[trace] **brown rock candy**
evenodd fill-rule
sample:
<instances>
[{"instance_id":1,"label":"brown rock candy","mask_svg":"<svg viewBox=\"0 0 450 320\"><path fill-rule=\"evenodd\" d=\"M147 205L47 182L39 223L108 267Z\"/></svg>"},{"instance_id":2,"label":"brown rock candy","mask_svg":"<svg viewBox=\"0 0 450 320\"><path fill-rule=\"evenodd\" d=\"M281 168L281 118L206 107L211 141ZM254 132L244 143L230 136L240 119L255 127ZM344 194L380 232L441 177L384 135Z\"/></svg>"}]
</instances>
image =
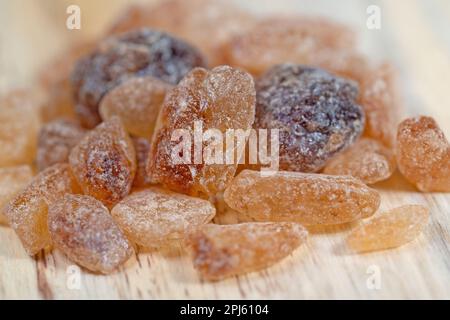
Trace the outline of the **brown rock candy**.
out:
<instances>
[{"instance_id":1,"label":"brown rock candy","mask_svg":"<svg viewBox=\"0 0 450 320\"><path fill-rule=\"evenodd\" d=\"M7 220L3 213L8 203L14 196L25 188L32 179L33 173L31 167L27 165L18 166L5 168L0 168L0 224L6 224Z\"/></svg>"},{"instance_id":2,"label":"brown rock candy","mask_svg":"<svg viewBox=\"0 0 450 320\"><path fill-rule=\"evenodd\" d=\"M15 196L11 201L5 210L5 214L11 227L15 230L28 254L33 255L51 244L47 224L48 206L63 196L67 193L76 193L80 192L79 188L67 164L57 164L39 173L24 190Z\"/></svg>"},{"instance_id":3,"label":"brown rock candy","mask_svg":"<svg viewBox=\"0 0 450 320\"><path fill-rule=\"evenodd\" d=\"M48 227L52 239L56 247L69 257L72 260L91 271L103 273L111 273L128 260L133 253L133 248L125 236L116 224L109 213L108 209L99 201L89 196L68 194L51 205L49 209L48 218Z\"/></svg>"},{"instance_id":4,"label":"brown rock candy","mask_svg":"<svg viewBox=\"0 0 450 320\"><path fill-rule=\"evenodd\" d=\"M350 148L339 154L330 160L324 169L323 173L331 175L348 175L359 179L366 184L372 184L389 178L395 170L396 166L395 154L389 149L377 141L369 138L362 138L350 147Z\"/></svg>"},{"instance_id":5,"label":"brown rock candy","mask_svg":"<svg viewBox=\"0 0 450 320\"><path fill-rule=\"evenodd\" d=\"M224 193L224 199L231 208L240 212L256 221L292 221L301 223L306 225L337 224L345 223L371 216L378 209L380 202L380 195L374 190L369 188L359 180L348 176L333 176L318 174L311 174L281 171L269 176L262 176L259 171L244 170L237 176L233 180Z\"/></svg>"},{"instance_id":6,"label":"brown rock candy","mask_svg":"<svg viewBox=\"0 0 450 320\"><path fill-rule=\"evenodd\" d=\"M149 158L148 171L153 183L160 183L174 191L195 196L208 196L225 189L235 173L238 161L244 150L237 150L237 143L227 151L233 151L235 155L233 164L208 164L204 156L196 163L194 151L187 155L187 161L193 164L177 163L172 160L172 153L180 143L181 139L172 141L172 135L176 129L189 130L193 146L194 142L193 136L194 122L200 122L203 132L209 129L216 129L223 133L228 129L238 129L245 130L250 129L254 121L255 99L255 90L252 77L246 72L225 66L215 68L210 71L200 68L196 68L187 75L174 90L169 93L162 108L159 118L158 128L153 136L152 147ZM204 154L207 144L203 143ZM214 145L210 141L208 145Z\"/></svg>"},{"instance_id":7,"label":"brown rock candy","mask_svg":"<svg viewBox=\"0 0 450 320\"><path fill-rule=\"evenodd\" d=\"M222 225L208 224L201 227L189 235L187 242L192 249L194 266L205 280L217 280L236 275L259 270L270 266L286 257L307 240L307 231L300 224L287 222L279 223L246 223L231 225Z\"/></svg>"},{"instance_id":8,"label":"brown rock candy","mask_svg":"<svg viewBox=\"0 0 450 320\"><path fill-rule=\"evenodd\" d=\"M450 145L444 134L434 119L430 117L421 116L404 120L398 127L396 157L399 170L407 180L414 184L420 191L425 192L439 191L442 192L450 192Z\"/></svg>"},{"instance_id":9,"label":"brown rock candy","mask_svg":"<svg viewBox=\"0 0 450 320\"><path fill-rule=\"evenodd\" d=\"M118 117L112 117L111 119L101 124L87 134L71 152L69 158L69 162L72 170L76 178L84 193L93 197L101 201L108 206L113 205L126 196L130 192L136 170L136 160L134 147L132 142Z\"/></svg>"},{"instance_id":10,"label":"brown rock candy","mask_svg":"<svg viewBox=\"0 0 450 320\"><path fill-rule=\"evenodd\" d=\"M167 91L171 89L171 85L152 77L144 77L142 78L133 78L118 86L105 95L100 104L100 114L103 120L109 119L113 116L120 117L125 128L129 133L139 137L151 138L159 111Z\"/></svg>"},{"instance_id":11,"label":"brown rock candy","mask_svg":"<svg viewBox=\"0 0 450 320\"><path fill-rule=\"evenodd\" d=\"M243 10L232 5L229 1L211 0L172 0L165 1L155 6L142 6L136 5L129 8L114 24L110 32L114 33L118 33L142 27L150 27L168 32L197 46L207 57L210 66L216 66L223 63L222 51L222 47L231 37L244 31L254 25L255 18Z\"/></svg>"},{"instance_id":12,"label":"brown rock candy","mask_svg":"<svg viewBox=\"0 0 450 320\"><path fill-rule=\"evenodd\" d=\"M159 188L154 187L152 188L132 193L120 202L112 209L111 213L114 219L119 226L126 234L130 240L144 247L154 247L162 244L170 240L176 240L183 239L185 235L197 227L207 223L215 216L215 207L208 201L172 192Z\"/></svg>"},{"instance_id":13,"label":"brown rock candy","mask_svg":"<svg viewBox=\"0 0 450 320\"><path fill-rule=\"evenodd\" d=\"M422 231L427 224L429 216L429 209L420 205L404 205L388 211L380 215L373 218L361 226L351 232L347 239L348 244L355 252L364 252L387 249L398 247L415 239Z\"/></svg>"},{"instance_id":14,"label":"brown rock candy","mask_svg":"<svg viewBox=\"0 0 450 320\"><path fill-rule=\"evenodd\" d=\"M39 106L36 102L32 94L26 91L20 90L14 90L0 97L0 167L13 166L23 164L31 164L35 158L37 139L37 133L39 129L40 122L39 111Z\"/></svg>"},{"instance_id":15,"label":"brown rock candy","mask_svg":"<svg viewBox=\"0 0 450 320\"><path fill-rule=\"evenodd\" d=\"M40 130L38 138L38 146L36 162L38 170L41 171L57 163L64 163L68 161L69 154L71 150L81 139L85 135L87 131L74 121L70 120L60 119L45 124Z\"/></svg>"},{"instance_id":16,"label":"brown rock candy","mask_svg":"<svg viewBox=\"0 0 450 320\"><path fill-rule=\"evenodd\" d=\"M155 30L144 28L108 38L99 44L94 52L78 61L71 76L71 80L76 104L75 111L82 125L92 129L100 122L99 105L105 94L118 85L131 78L151 76L172 84L178 83L192 68L205 66L205 61L201 53L189 44L168 34Z\"/></svg>"},{"instance_id":17,"label":"brown rock candy","mask_svg":"<svg viewBox=\"0 0 450 320\"><path fill-rule=\"evenodd\" d=\"M136 155L136 172L133 183L133 187L144 187L150 185L151 183L149 176L147 174L146 168L150 147L150 142L146 138L138 137L133 137L132 139Z\"/></svg>"}]
</instances>

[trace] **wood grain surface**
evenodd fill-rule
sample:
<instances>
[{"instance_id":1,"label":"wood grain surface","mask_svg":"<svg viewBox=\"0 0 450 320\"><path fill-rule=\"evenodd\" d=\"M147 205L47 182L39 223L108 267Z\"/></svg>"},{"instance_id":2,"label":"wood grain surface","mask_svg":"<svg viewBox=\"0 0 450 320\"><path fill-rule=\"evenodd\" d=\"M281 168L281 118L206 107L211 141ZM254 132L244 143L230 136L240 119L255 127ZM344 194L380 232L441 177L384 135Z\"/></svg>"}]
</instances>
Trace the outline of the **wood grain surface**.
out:
<instances>
[{"instance_id":1,"label":"wood grain surface","mask_svg":"<svg viewBox=\"0 0 450 320\"><path fill-rule=\"evenodd\" d=\"M349 226L313 230L308 243L282 262L266 270L218 282L202 282L193 268L188 255L179 244L156 251L139 252L120 272L106 276L94 275L78 269L58 251L43 252L35 259L27 256L14 232L7 227L0 227L0 298L7 299L25 298L30 299L118 299L144 298L149 299L242 299L325 299L330 298L355 299L450 299L450 194L437 193L427 194L418 192L397 173L391 180L376 185L382 196L381 211L403 204L414 203L427 205L431 211L430 224L416 241L394 250L360 255L353 254L342 244ZM449 138L450 134L450 0L324 1L248 0L239 2L257 13L286 13L299 12L324 15L346 23L358 31L362 50L375 60L388 59L398 68L402 93L407 115L426 114L435 117ZM0 0L0 92L14 86L31 86L38 69L71 42L100 34L112 17L131 1L108 0L80 1L42 0ZM66 7L70 4L80 4L82 11L82 30L69 32L65 27ZM367 8L371 3L381 7L381 30L370 30L366 28ZM371 286L374 272L380 276L380 287Z\"/></svg>"}]
</instances>

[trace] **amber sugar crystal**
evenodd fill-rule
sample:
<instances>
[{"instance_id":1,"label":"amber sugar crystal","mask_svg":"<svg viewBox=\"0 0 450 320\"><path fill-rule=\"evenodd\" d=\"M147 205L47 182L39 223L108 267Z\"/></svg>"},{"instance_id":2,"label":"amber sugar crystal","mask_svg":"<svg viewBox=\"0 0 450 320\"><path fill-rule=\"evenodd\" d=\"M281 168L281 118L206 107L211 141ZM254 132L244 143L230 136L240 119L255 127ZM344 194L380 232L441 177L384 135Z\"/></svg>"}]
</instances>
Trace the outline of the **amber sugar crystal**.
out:
<instances>
[{"instance_id":1,"label":"amber sugar crystal","mask_svg":"<svg viewBox=\"0 0 450 320\"><path fill-rule=\"evenodd\" d=\"M192 250L194 266L204 279L217 280L236 275L259 270L270 266L286 257L307 240L307 231L300 224L287 222L269 223L246 223L231 225L222 225L208 224L199 228L188 236L187 241Z\"/></svg>"},{"instance_id":2,"label":"amber sugar crystal","mask_svg":"<svg viewBox=\"0 0 450 320\"><path fill-rule=\"evenodd\" d=\"M238 161L244 150L240 152L237 143L232 146L227 146L230 153L234 152L235 160L230 164L225 164L224 158L221 164L213 163L207 163L203 153L199 162L196 163L194 148L187 156L182 152L183 158L186 157L187 162L177 163L173 160L172 152L180 145L180 141L172 138L176 129L183 129L190 132L191 141L194 141L194 122L201 123L203 131L214 128L224 134L227 129L250 129L254 121L255 107L255 89L252 77L246 72L226 66L220 66L209 71L201 68L197 68L190 72L167 96L159 117L158 127L153 137L148 166L148 173L151 177L153 182L160 183L174 191L191 195L205 196L212 195L226 188L236 171ZM209 145L214 145L214 141L209 141ZM207 144L203 143L204 152Z\"/></svg>"},{"instance_id":3,"label":"amber sugar crystal","mask_svg":"<svg viewBox=\"0 0 450 320\"><path fill-rule=\"evenodd\" d=\"M420 205L405 205L388 211L371 219L360 227L351 232L347 239L348 244L355 252L364 252L387 249L398 247L415 239L422 231L427 224L429 216L429 209Z\"/></svg>"},{"instance_id":4,"label":"amber sugar crystal","mask_svg":"<svg viewBox=\"0 0 450 320\"><path fill-rule=\"evenodd\" d=\"M147 174L146 168L150 147L150 143L148 139L140 137L133 137L132 140L134 147L136 155L136 172L133 183L133 187L143 187L147 186L151 184L150 178Z\"/></svg>"},{"instance_id":5,"label":"amber sugar crystal","mask_svg":"<svg viewBox=\"0 0 450 320\"><path fill-rule=\"evenodd\" d=\"M40 122L39 107L33 95L26 91L18 90L14 90L0 97L0 167L20 165L21 164L31 164L35 156L37 141L37 133L39 129Z\"/></svg>"},{"instance_id":6,"label":"amber sugar crystal","mask_svg":"<svg viewBox=\"0 0 450 320\"><path fill-rule=\"evenodd\" d=\"M18 193L27 186L32 179L33 173L31 167L27 165L18 166L5 168L0 168L0 224L6 224L7 222L6 218L3 213L9 201Z\"/></svg>"},{"instance_id":7,"label":"amber sugar crystal","mask_svg":"<svg viewBox=\"0 0 450 320\"><path fill-rule=\"evenodd\" d=\"M224 193L225 202L233 209L242 213L256 221L293 221L308 225L331 224L342 224L370 216L378 209L380 202L380 195L374 190L369 188L359 180L349 176L336 176L279 171L269 176L264 176L258 171L245 170L236 176Z\"/></svg>"},{"instance_id":8,"label":"amber sugar crystal","mask_svg":"<svg viewBox=\"0 0 450 320\"><path fill-rule=\"evenodd\" d=\"M397 136L397 160L398 168L405 178L416 186L420 191L427 192L437 191L446 192L450 192L450 145L444 134L434 119L430 117L422 116L407 119L399 124Z\"/></svg>"},{"instance_id":9,"label":"amber sugar crystal","mask_svg":"<svg viewBox=\"0 0 450 320\"><path fill-rule=\"evenodd\" d=\"M171 89L171 85L155 78L151 77L143 77L141 78L133 78L127 81L115 88L105 95L101 102L99 111L103 120L107 120L113 116L117 116L121 118L125 128L129 133L140 137L151 138L154 128L155 122L167 91Z\"/></svg>"},{"instance_id":10,"label":"amber sugar crystal","mask_svg":"<svg viewBox=\"0 0 450 320\"><path fill-rule=\"evenodd\" d=\"M389 178L395 170L396 166L395 154L391 150L375 140L367 138L362 138L345 151L331 159L326 166L323 172L326 174L335 175L349 175L359 179L367 184L372 184Z\"/></svg>"},{"instance_id":11,"label":"amber sugar crystal","mask_svg":"<svg viewBox=\"0 0 450 320\"><path fill-rule=\"evenodd\" d=\"M125 236L113 220L107 208L99 201L89 196L67 194L50 206L48 216L48 228L52 239L56 247L64 253L72 260L91 271L103 273L109 273L113 271L128 260L134 251L131 245Z\"/></svg>"},{"instance_id":12,"label":"amber sugar crystal","mask_svg":"<svg viewBox=\"0 0 450 320\"><path fill-rule=\"evenodd\" d=\"M76 178L84 193L102 201L105 205L110 206L118 202L130 192L136 170L136 160L134 147L131 140L118 117L114 117L109 120L101 124L87 134L71 152L69 158L69 162L72 170Z\"/></svg>"},{"instance_id":13,"label":"amber sugar crystal","mask_svg":"<svg viewBox=\"0 0 450 320\"><path fill-rule=\"evenodd\" d=\"M154 187L149 189L144 190L133 193L121 201L112 209L111 213L115 221L131 240L140 245L146 247L153 247L161 245L168 241L183 239L185 235L197 227L209 222L215 216L215 208L209 201L172 192L159 188Z\"/></svg>"},{"instance_id":14,"label":"amber sugar crystal","mask_svg":"<svg viewBox=\"0 0 450 320\"><path fill-rule=\"evenodd\" d=\"M11 227L15 230L28 254L33 255L51 244L47 224L48 206L63 196L67 193L80 193L79 188L67 164L57 164L39 173L24 190L17 194L11 201L5 210L5 214Z\"/></svg>"}]
</instances>

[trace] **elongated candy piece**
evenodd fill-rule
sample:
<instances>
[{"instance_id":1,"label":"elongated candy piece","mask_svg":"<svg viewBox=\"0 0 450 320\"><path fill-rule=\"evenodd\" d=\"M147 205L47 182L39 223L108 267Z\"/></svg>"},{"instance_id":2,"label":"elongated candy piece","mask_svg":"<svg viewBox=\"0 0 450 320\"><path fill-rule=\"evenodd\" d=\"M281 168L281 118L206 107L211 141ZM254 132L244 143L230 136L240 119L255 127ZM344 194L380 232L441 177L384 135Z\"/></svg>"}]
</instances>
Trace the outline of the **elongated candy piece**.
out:
<instances>
[{"instance_id":1,"label":"elongated candy piece","mask_svg":"<svg viewBox=\"0 0 450 320\"><path fill-rule=\"evenodd\" d=\"M49 207L48 226L51 237L56 247L66 254L69 258L84 267L94 272L109 273L115 270L121 265L126 262L133 253L133 248L125 236L119 228L114 222L107 208L99 201L89 196L81 195L73 195L67 194L67 195Z\"/></svg>"},{"instance_id":2,"label":"elongated candy piece","mask_svg":"<svg viewBox=\"0 0 450 320\"><path fill-rule=\"evenodd\" d=\"M158 246L166 241L173 240L183 239L186 234L197 227L209 222L215 216L215 208L209 201L172 192L159 188L154 187L148 189L133 193L121 201L112 209L111 214L116 222L132 241L145 247L151 247Z\"/></svg>"},{"instance_id":3,"label":"elongated candy piece","mask_svg":"<svg viewBox=\"0 0 450 320\"><path fill-rule=\"evenodd\" d=\"M10 225L15 231L19 237L25 249L29 255L34 255L44 248L50 245L51 242L47 224L48 206L63 196L67 193L79 193L80 189L71 173L69 165L65 164L57 164L39 173L24 190L17 195L9 204L5 211L6 216Z\"/></svg>"},{"instance_id":4,"label":"elongated candy piece","mask_svg":"<svg viewBox=\"0 0 450 320\"><path fill-rule=\"evenodd\" d=\"M415 239L422 231L428 222L429 214L428 208L420 205L405 205L388 211L371 219L360 227L351 232L347 239L347 243L354 251L363 252L387 249L398 247Z\"/></svg>"},{"instance_id":5,"label":"elongated candy piece","mask_svg":"<svg viewBox=\"0 0 450 320\"><path fill-rule=\"evenodd\" d=\"M297 223L282 222L280 223L246 223L231 225L223 225L207 224L190 234L186 241L192 249L194 266L204 279L217 280L236 275L254 271L271 266L284 258L305 242L308 234L305 228Z\"/></svg>"},{"instance_id":6,"label":"elongated candy piece","mask_svg":"<svg viewBox=\"0 0 450 320\"><path fill-rule=\"evenodd\" d=\"M242 213L256 221L295 221L306 225L329 224L338 224L345 223L371 216L379 208L380 198L378 192L368 187L359 180L348 176L336 176L290 172L281 171L269 176L262 176L259 171L244 170L234 179L224 193L224 199L230 207Z\"/></svg>"}]
</instances>

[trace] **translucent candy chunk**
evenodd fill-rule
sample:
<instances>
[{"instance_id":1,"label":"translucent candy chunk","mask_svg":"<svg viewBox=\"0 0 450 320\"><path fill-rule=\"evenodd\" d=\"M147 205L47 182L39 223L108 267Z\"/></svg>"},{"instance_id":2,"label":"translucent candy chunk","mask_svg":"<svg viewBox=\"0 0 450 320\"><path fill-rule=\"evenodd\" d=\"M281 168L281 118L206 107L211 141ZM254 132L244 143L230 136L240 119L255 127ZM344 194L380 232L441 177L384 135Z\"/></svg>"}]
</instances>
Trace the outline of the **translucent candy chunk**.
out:
<instances>
[{"instance_id":1,"label":"translucent candy chunk","mask_svg":"<svg viewBox=\"0 0 450 320\"><path fill-rule=\"evenodd\" d=\"M242 213L256 221L293 221L307 225L330 224L342 224L370 216L378 209L380 202L380 195L374 190L369 188L359 180L348 176L334 176L280 171L273 175L263 177L259 171L244 170L237 176L233 180L224 193L225 202L233 209Z\"/></svg>"},{"instance_id":2,"label":"translucent candy chunk","mask_svg":"<svg viewBox=\"0 0 450 320\"><path fill-rule=\"evenodd\" d=\"M364 113L362 109L356 102L358 94L358 87L355 82L334 76L320 69L293 64L282 64L273 67L256 80L257 97L256 102L256 115L254 127L258 129L279 129L280 161L280 168L287 171L314 172L320 170L325 164L328 159L354 142L362 133L364 126Z\"/></svg>"},{"instance_id":3,"label":"translucent candy chunk","mask_svg":"<svg viewBox=\"0 0 450 320\"><path fill-rule=\"evenodd\" d=\"M406 119L398 126L397 141L397 160L398 168L405 178L415 185L420 191L427 192L435 191L450 192L450 146L448 141L436 122L432 117L420 116L419 117Z\"/></svg>"},{"instance_id":4,"label":"translucent candy chunk","mask_svg":"<svg viewBox=\"0 0 450 320\"><path fill-rule=\"evenodd\" d=\"M114 117L109 120L101 124L93 130L89 132L71 152L69 158L69 163L76 178L84 193L93 197L101 201L108 206L113 205L129 194L132 185L136 170L136 164L135 151L132 142L118 117Z\"/></svg>"},{"instance_id":5,"label":"translucent candy chunk","mask_svg":"<svg viewBox=\"0 0 450 320\"><path fill-rule=\"evenodd\" d=\"M405 205L388 211L371 219L360 227L351 232L347 239L348 244L355 252L363 252L387 249L398 247L415 239L422 231L427 224L429 216L429 209L420 205Z\"/></svg>"},{"instance_id":6,"label":"translucent candy chunk","mask_svg":"<svg viewBox=\"0 0 450 320\"><path fill-rule=\"evenodd\" d=\"M135 177L133 183L133 187L143 187L147 186L151 184L150 178L147 174L146 168L150 147L150 142L146 138L138 137L139 138L134 137L132 139L136 155L136 159L137 167Z\"/></svg>"},{"instance_id":7,"label":"translucent candy chunk","mask_svg":"<svg viewBox=\"0 0 450 320\"><path fill-rule=\"evenodd\" d=\"M167 91L171 89L171 85L152 77L144 77L142 78L133 78L127 81L115 88L105 95L100 104L100 115L104 121L115 115L120 117L127 131L132 135L148 138L152 136L157 116Z\"/></svg>"},{"instance_id":8,"label":"translucent candy chunk","mask_svg":"<svg viewBox=\"0 0 450 320\"><path fill-rule=\"evenodd\" d=\"M209 222L215 216L215 207L208 201L180 194L175 193L158 188L152 188L133 193L121 201L112 209L111 213L115 221L131 240L140 245L146 247L155 247L169 240L174 240L183 239L187 233L197 227Z\"/></svg>"},{"instance_id":9,"label":"translucent candy chunk","mask_svg":"<svg viewBox=\"0 0 450 320\"><path fill-rule=\"evenodd\" d=\"M372 184L389 178L395 170L396 166L395 154L389 149L376 140L366 138L362 138L354 144L347 150L331 159L331 160L326 166L323 172L326 174L335 175L349 175L359 179L367 184Z\"/></svg>"},{"instance_id":10,"label":"translucent candy chunk","mask_svg":"<svg viewBox=\"0 0 450 320\"><path fill-rule=\"evenodd\" d=\"M103 273L110 273L127 261L134 252L132 247L125 236L119 228L114 222L107 208L99 201L89 196L81 195L72 195L68 194L50 206L48 216L48 226L51 237L56 247L64 253L72 260L91 271Z\"/></svg>"},{"instance_id":11,"label":"translucent candy chunk","mask_svg":"<svg viewBox=\"0 0 450 320\"><path fill-rule=\"evenodd\" d=\"M13 166L23 164L31 164L35 157L37 141L37 135L40 123L39 106L32 95L26 91L16 90L10 92L4 96L0 97L0 167Z\"/></svg>"},{"instance_id":12,"label":"translucent candy chunk","mask_svg":"<svg viewBox=\"0 0 450 320\"><path fill-rule=\"evenodd\" d=\"M217 280L236 275L259 270L270 266L286 257L298 247L307 240L307 231L300 224L285 222L279 223L247 223L231 225L222 225L208 224L201 227L196 231L190 234L187 241L192 250L194 266L199 272L203 278L210 280Z\"/></svg>"},{"instance_id":13,"label":"translucent candy chunk","mask_svg":"<svg viewBox=\"0 0 450 320\"><path fill-rule=\"evenodd\" d=\"M7 222L6 218L3 213L8 203L14 196L25 188L29 183L32 180L33 174L31 167L26 165L21 166L12 167L4 168L0 168L0 224L6 224Z\"/></svg>"},{"instance_id":14,"label":"translucent candy chunk","mask_svg":"<svg viewBox=\"0 0 450 320\"><path fill-rule=\"evenodd\" d=\"M215 68L210 71L200 68L196 68L185 77L176 88L168 94L159 117L158 128L153 137L151 150L149 158L148 172L153 182L160 183L174 191L196 196L208 196L224 190L234 175L240 158L244 150L240 150L238 143L227 145L229 154L234 154L234 160L227 163L225 157L218 156L219 165L216 161L218 157L213 157L209 163L205 151L217 142L218 148L223 151L226 143L225 133L227 129L238 129L245 130L250 129L254 121L255 105L255 90L252 77L246 72L225 66ZM195 140L194 129L196 122L201 128L201 135L209 129L219 130L223 145L215 137L203 143L203 152L193 148L189 154L180 151L182 156L174 161L173 156L174 150L178 150L190 138L193 147ZM176 129L180 129L188 133L188 137L175 135L180 132ZM200 154L200 159L196 159L196 155Z\"/></svg>"},{"instance_id":15,"label":"translucent candy chunk","mask_svg":"<svg viewBox=\"0 0 450 320\"><path fill-rule=\"evenodd\" d=\"M5 210L5 214L11 227L15 230L28 254L34 255L44 248L51 244L47 223L48 206L63 196L67 193L80 193L79 188L67 164L57 164L48 168L37 175L25 189L14 197Z\"/></svg>"},{"instance_id":16,"label":"translucent candy chunk","mask_svg":"<svg viewBox=\"0 0 450 320\"><path fill-rule=\"evenodd\" d=\"M69 154L72 148L79 142L86 132L87 131L74 121L68 120L55 120L44 125L39 132L37 157L36 162L39 171L58 163L64 163L68 161Z\"/></svg>"}]
</instances>

